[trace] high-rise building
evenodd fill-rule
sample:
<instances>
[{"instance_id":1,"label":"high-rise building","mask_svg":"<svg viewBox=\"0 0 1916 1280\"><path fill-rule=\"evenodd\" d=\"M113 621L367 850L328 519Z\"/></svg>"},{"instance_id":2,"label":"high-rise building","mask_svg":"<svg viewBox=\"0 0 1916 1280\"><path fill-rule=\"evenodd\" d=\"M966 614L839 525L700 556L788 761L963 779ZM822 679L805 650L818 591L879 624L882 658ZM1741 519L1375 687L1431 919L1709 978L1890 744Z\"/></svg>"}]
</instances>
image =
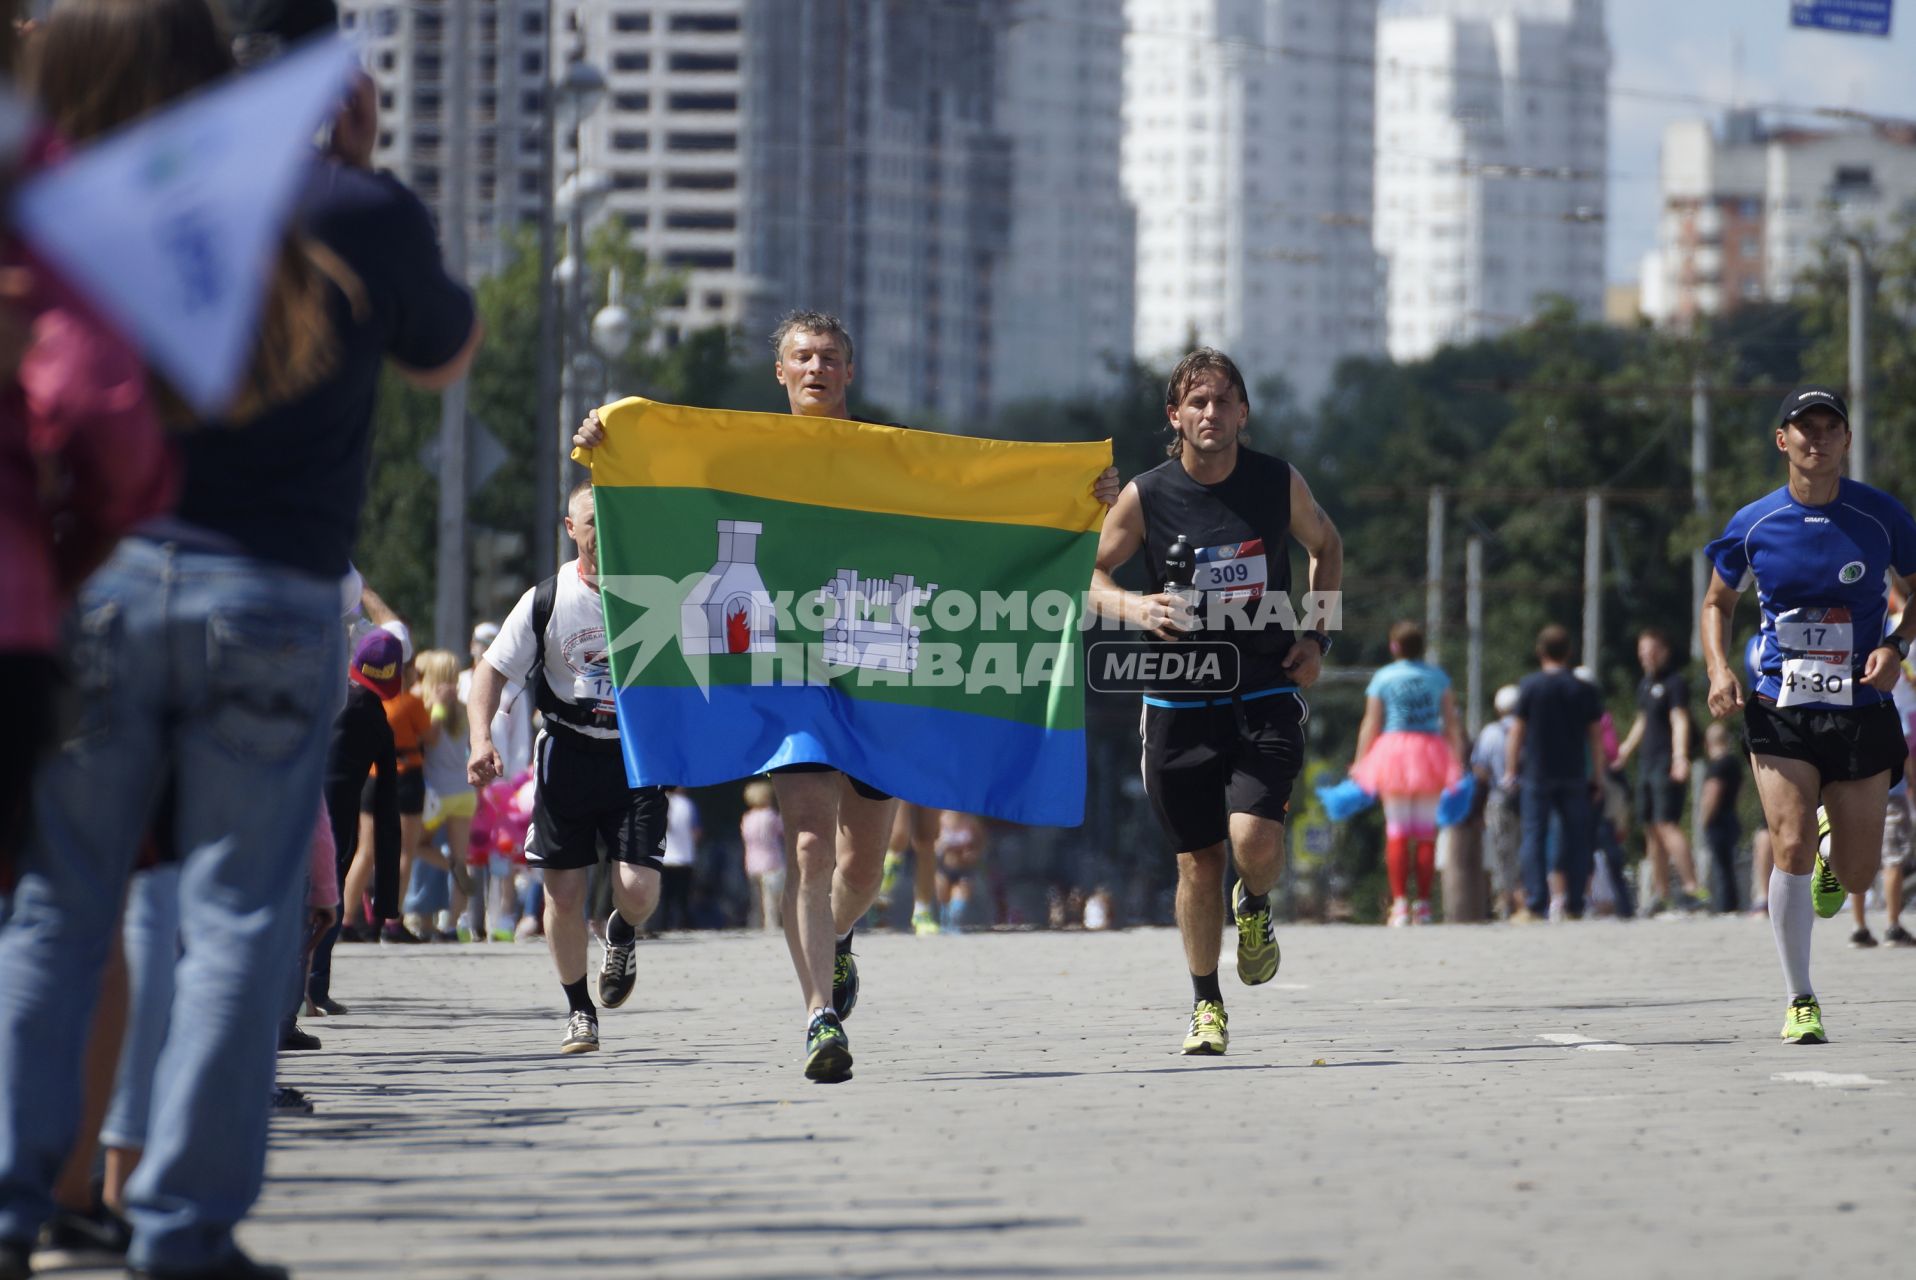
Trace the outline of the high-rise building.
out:
<instances>
[{"instance_id":1,"label":"high-rise building","mask_svg":"<svg viewBox=\"0 0 1916 1280\"><path fill-rule=\"evenodd\" d=\"M741 219L743 55L743 0L558 0L553 56L559 67L578 55L596 67L608 82L604 99L581 125L579 155L588 173L600 173L610 188L599 216L618 218L652 265L683 277L685 288L658 317L659 337L671 344L685 331L716 324L734 325L742 318ZM558 154L562 179L573 167L572 139L561 123Z\"/></svg>"},{"instance_id":2,"label":"high-rise building","mask_svg":"<svg viewBox=\"0 0 1916 1280\"><path fill-rule=\"evenodd\" d=\"M1662 211L1657 248L1643 264L1644 313L1659 323L1687 327L1699 317L1726 313L1752 301L1789 299L1804 272L1815 264L1822 241L1833 233L1889 228L1899 214L1916 213L1916 127L1894 122L1861 122L1846 128L1806 127L1766 120L1758 111L1739 110L1728 113L1719 128L1704 120L1677 121L1665 128L1661 160Z\"/></svg>"},{"instance_id":3,"label":"high-rise building","mask_svg":"<svg viewBox=\"0 0 1916 1280\"><path fill-rule=\"evenodd\" d=\"M1121 9L1105 0L1015 0L1000 46L996 116L1010 156L1006 254L992 281L990 393L995 404L1030 398L1062 399L1109 389L1132 352L1135 226L1121 176L1123 25Z\"/></svg>"},{"instance_id":4,"label":"high-rise building","mask_svg":"<svg viewBox=\"0 0 1916 1280\"><path fill-rule=\"evenodd\" d=\"M935 415L955 423L982 413L993 401L993 281L1004 260L1008 236L1009 147L995 125L999 42L1012 0L930 4L895 0L746 0L746 260L752 293L747 330L766 333L781 313L797 308L836 311L856 340L857 392L901 416Z\"/></svg>"},{"instance_id":5,"label":"high-rise building","mask_svg":"<svg viewBox=\"0 0 1916 1280\"><path fill-rule=\"evenodd\" d=\"M1411 0L1392 6L1379 24L1375 239L1387 262L1387 346L1396 359L1418 359L1449 343L1469 342L1527 322L1545 297L1565 297L1585 318L1600 318L1604 307L1603 210L1606 159L1608 50L1602 0Z\"/></svg>"},{"instance_id":6,"label":"high-rise building","mask_svg":"<svg viewBox=\"0 0 1916 1280\"><path fill-rule=\"evenodd\" d=\"M503 266L508 229L538 219L544 175L541 96L548 72L545 0L463 0L458 5L421 0L410 3L340 0L342 27L363 40L367 67L377 86L380 123L374 163L399 175L433 211L450 246L459 242L448 216L455 205L455 175L464 172L464 245L467 270L477 276Z\"/></svg>"},{"instance_id":7,"label":"high-rise building","mask_svg":"<svg viewBox=\"0 0 1916 1280\"><path fill-rule=\"evenodd\" d=\"M1146 359L1173 359L1195 340L1224 348L1238 360L1252 386L1276 374L1308 402L1322 394L1340 358L1382 352L1381 273L1371 238L1375 0L1126 0L1124 183L1137 211L1135 349Z\"/></svg>"}]
</instances>

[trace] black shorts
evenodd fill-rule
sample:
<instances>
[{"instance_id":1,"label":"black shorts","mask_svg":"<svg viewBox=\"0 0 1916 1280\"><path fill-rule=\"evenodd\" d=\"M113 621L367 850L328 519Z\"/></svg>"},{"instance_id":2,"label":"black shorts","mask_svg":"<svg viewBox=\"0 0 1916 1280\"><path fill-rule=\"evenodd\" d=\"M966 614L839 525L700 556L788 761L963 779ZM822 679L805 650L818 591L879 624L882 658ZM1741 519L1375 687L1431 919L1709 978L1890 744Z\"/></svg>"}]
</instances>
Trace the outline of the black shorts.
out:
<instances>
[{"instance_id":1,"label":"black shorts","mask_svg":"<svg viewBox=\"0 0 1916 1280\"><path fill-rule=\"evenodd\" d=\"M1745 707L1746 738L1750 754L1800 760L1816 765L1823 783L1862 780L1887 771L1899 771L1908 753L1899 718L1890 700L1859 708L1778 707L1769 699L1751 698Z\"/></svg>"},{"instance_id":2,"label":"black shorts","mask_svg":"<svg viewBox=\"0 0 1916 1280\"><path fill-rule=\"evenodd\" d=\"M843 772L830 765L819 763L795 763L770 769L768 774L793 773ZM846 774L856 794L869 801L885 801L895 798L891 795L865 783L857 778Z\"/></svg>"},{"instance_id":3,"label":"black shorts","mask_svg":"<svg viewBox=\"0 0 1916 1280\"><path fill-rule=\"evenodd\" d=\"M584 869L598 865L601 841L610 860L660 871L667 830L668 799L662 787L630 787L617 739L591 739L563 728L550 728L540 737L535 750L537 780L535 790L532 838L526 854L529 865L556 870Z\"/></svg>"},{"instance_id":4,"label":"black shorts","mask_svg":"<svg viewBox=\"0 0 1916 1280\"><path fill-rule=\"evenodd\" d=\"M397 778L398 805L401 816L418 816L424 813L426 789L422 770L398 773ZM375 812L376 773L369 773L361 793L360 807L363 813Z\"/></svg>"},{"instance_id":5,"label":"black shorts","mask_svg":"<svg viewBox=\"0 0 1916 1280\"><path fill-rule=\"evenodd\" d=\"M1680 824L1687 795L1687 785L1673 781L1669 775L1671 761L1643 759L1639 763L1639 772L1636 785L1636 809L1639 822L1645 824Z\"/></svg>"},{"instance_id":6,"label":"black shorts","mask_svg":"<svg viewBox=\"0 0 1916 1280\"><path fill-rule=\"evenodd\" d=\"M1176 852L1196 852L1226 840L1230 813L1246 813L1282 822L1287 814L1290 795L1303 763L1303 728L1309 709L1300 694L1282 693L1223 705L1166 707L1145 703L1141 720L1144 788Z\"/></svg>"}]
</instances>

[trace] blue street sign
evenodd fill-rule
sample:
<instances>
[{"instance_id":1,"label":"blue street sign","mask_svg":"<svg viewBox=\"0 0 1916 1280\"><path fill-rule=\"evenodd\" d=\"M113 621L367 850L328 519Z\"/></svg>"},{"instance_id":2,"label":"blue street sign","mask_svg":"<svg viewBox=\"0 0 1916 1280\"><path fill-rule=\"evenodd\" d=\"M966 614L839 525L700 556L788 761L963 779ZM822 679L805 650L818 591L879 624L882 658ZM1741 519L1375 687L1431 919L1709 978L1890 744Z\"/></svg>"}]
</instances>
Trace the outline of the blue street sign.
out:
<instances>
[{"instance_id":1,"label":"blue street sign","mask_svg":"<svg viewBox=\"0 0 1916 1280\"><path fill-rule=\"evenodd\" d=\"M1796 27L1820 29L1851 34L1886 37L1890 34L1893 0L1791 0L1791 24Z\"/></svg>"}]
</instances>

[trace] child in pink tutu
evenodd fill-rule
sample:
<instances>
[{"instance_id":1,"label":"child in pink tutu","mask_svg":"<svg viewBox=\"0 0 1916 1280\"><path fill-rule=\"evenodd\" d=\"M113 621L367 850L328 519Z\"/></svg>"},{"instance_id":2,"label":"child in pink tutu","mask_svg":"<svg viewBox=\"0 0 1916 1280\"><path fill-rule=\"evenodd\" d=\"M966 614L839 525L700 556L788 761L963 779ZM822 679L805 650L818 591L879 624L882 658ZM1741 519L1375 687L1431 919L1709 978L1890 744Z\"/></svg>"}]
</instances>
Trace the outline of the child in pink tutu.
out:
<instances>
[{"instance_id":1,"label":"child in pink tutu","mask_svg":"<svg viewBox=\"0 0 1916 1280\"><path fill-rule=\"evenodd\" d=\"M1393 926L1430 922L1429 895L1434 888L1436 812L1440 794L1461 777L1465 753L1462 732L1449 679L1441 669L1423 660L1426 638L1420 625L1402 620L1390 629L1390 651L1396 660L1379 670L1370 682L1351 778L1381 801L1386 817L1388 877L1393 900L1388 923Z\"/></svg>"}]
</instances>

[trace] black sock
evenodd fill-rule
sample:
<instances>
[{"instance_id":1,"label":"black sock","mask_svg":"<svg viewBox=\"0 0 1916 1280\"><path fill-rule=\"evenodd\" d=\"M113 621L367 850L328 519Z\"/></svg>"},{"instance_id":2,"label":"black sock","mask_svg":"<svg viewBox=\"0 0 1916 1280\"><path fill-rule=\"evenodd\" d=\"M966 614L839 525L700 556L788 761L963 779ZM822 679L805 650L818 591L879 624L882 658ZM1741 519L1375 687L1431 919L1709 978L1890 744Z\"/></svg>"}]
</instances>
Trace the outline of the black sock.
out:
<instances>
[{"instance_id":1,"label":"black sock","mask_svg":"<svg viewBox=\"0 0 1916 1280\"><path fill-rule=\"evenodd\" d=\"M853 930L847 930L845 934L837 939L835 945L835 955L845 955L850 954L853 935L855 930L855 925Z\"/></svg>"},{"instance_id":2,"label":"black sock","mask_svg":"<svg viewBox=\"0 0 1916 1280\"><path fill-rule=\"evenodd\" d=\"M573 983L562 984L569 1006L569 1012L583 1012L596 1019L596 1009L588 991L588 980L584 977Z\"/></svg>"},{"instance_id":3,"label":"black sock","mask_svg":"<svg viewBox=\"0 0 1916 1280\"><path fill-rule=\"evenodd\" d=\"M1194 993L1194 1002L1211 1001L1222 1004L1222 998L1217 969L1206 975L1191 975Z\"/></svg>"},{"instance_id":4,"label":"black sock","mask_svg":"<svg viewBox=\"0 0 1916 1280\"><path fill-rule=\"evenodd\" d=\"M1251 914L1268 909L1268 892L1256 895L1244 894L1241 899L1236 905L1238 914Z\"/></svg>"},{"instance_id":5,"label":"black sock","mask_svg":"<svg viewBox=\"0 0 1916 1280\"><path fill-rule=\"evenodd\" d=\"M622 914L615 910L608 920L606 928L607 940L610 944L622 946L632 942L636 936L636 927L626 921Z\"/></svg>"}]
</instances>

